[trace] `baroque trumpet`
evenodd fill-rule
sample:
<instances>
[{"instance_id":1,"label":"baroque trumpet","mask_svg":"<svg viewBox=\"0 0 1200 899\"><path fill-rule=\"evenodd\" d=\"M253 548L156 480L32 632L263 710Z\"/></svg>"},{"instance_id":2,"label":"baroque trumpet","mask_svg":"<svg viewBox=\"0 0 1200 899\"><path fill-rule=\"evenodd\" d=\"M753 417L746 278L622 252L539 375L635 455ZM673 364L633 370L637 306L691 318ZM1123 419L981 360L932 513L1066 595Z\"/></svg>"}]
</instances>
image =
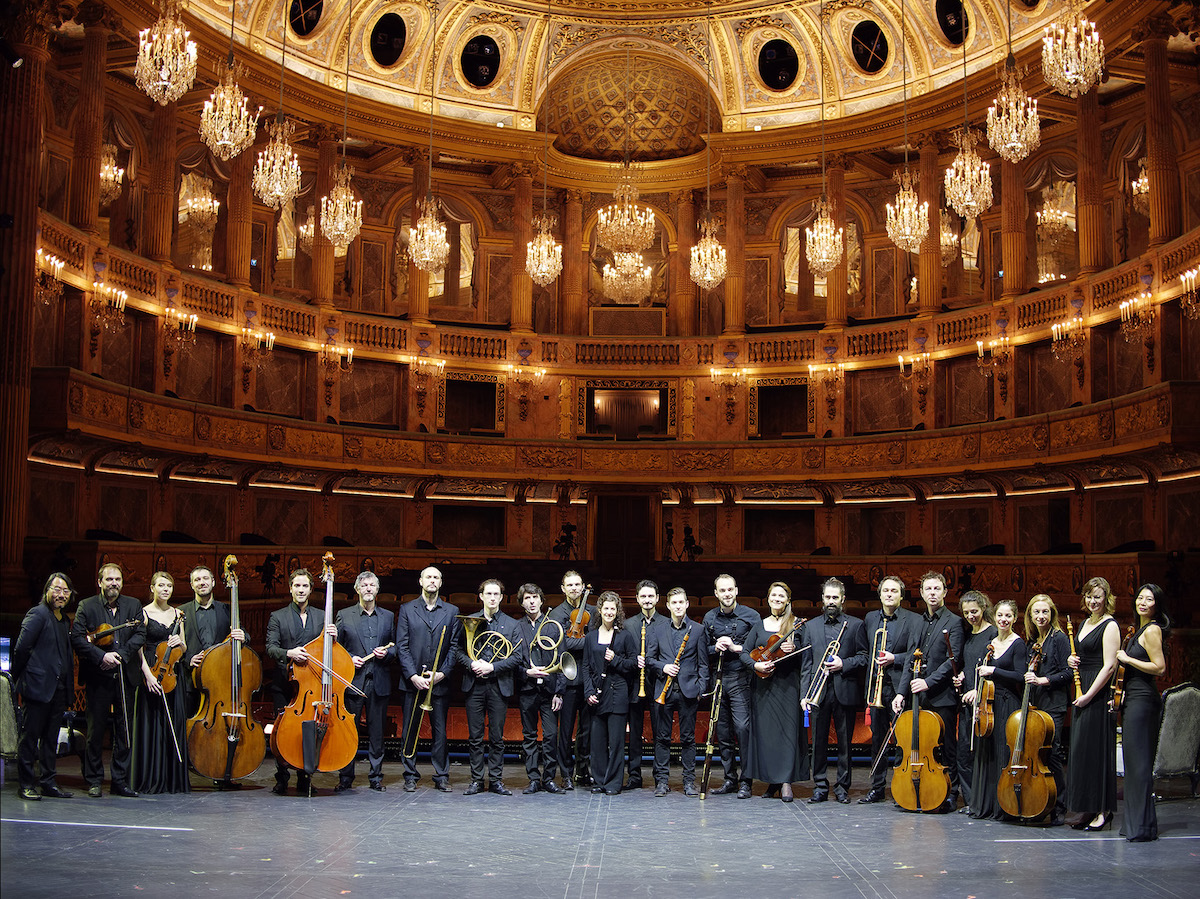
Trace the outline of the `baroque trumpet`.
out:
<instances>
[{"instance_id":1,"label":"baroque trumpet","mask_svg":"<svg viewBox=\"0 0 1200 899\"><path fill-rule=\"evenodd\" d=\"M825 663L840 652L840 641L849 622L844 622L836 638L828 644L825 656L820 667L816 673L803 701L812 706L818 706L822 699L830 674L829 670L825 667Z\"/></svg>"},{"instance_id":2,"label":"baroque trumpet","mask_svg":"<svg viewBox=\"0 0 1200 899\"><path fill-rule=\"evenodd\" d=\"M885 619L882 626L875 631L871 653L871 667L868 676L868 706L875 708L883 708L883 692L885 673L883 666L879 663L879 657L886 649L887 627L887 620Z\"/></svg>"}]
</instances>

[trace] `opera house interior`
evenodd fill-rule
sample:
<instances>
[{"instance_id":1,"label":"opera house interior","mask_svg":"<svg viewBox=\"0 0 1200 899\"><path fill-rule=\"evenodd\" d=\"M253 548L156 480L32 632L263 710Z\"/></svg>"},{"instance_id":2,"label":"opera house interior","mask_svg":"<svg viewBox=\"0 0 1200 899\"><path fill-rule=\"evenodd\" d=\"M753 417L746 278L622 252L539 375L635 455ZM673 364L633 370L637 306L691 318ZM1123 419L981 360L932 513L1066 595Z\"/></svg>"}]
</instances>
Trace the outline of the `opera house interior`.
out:
<instances>
[{"instance_id":1,"label":"opera house interior","mask_svg":"<svg viewBox=\"0 0 1200 899\"><path fill-rule=\"evenodd\" d=\"M615 1L594 3L217 0L54 3L4 3L2 214L3 615L11 630L50 571L68 566L84 589L104 558L124 565L127 591L143 596L150 573L240 555L246 599L283 595L284 572L333 548L339 585L366 565L382 576L385 601L416 592L420 567L444 562L448 590L472 594L482 572L554 590L567 564L625 592L646 575L706 597L714 572L735 569L749 598L780 577L815 604L820 579L837 574L863 602L884 573L945 572L953 597L970 587L1022 601L1041 591L1073 606L1087 577L1108 577L1127 616L1138 583L1160 581L1189 623L1200 509L1200 98L1196 4L1158 0L1072 4L1032 0L832 0L797 3ZM1061 31L1064 12L1091 17L1090 32ZM1172 683L1185 678L1186 653L1174 653Z\"/></svg>"}]
</instances>

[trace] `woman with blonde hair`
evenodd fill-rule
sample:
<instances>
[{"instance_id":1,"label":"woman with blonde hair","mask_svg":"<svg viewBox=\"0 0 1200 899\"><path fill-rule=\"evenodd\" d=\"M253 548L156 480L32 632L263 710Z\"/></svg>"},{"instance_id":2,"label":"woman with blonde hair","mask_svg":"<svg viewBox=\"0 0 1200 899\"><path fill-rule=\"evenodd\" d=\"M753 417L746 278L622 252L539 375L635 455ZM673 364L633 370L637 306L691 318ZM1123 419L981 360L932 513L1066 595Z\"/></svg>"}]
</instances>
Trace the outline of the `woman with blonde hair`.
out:
<instances>
[{"instance_id":1,"label":"woman with blonde hair","mask_svg":"<svg viewBox=\"0 0 1200 899\"><path fill-rule=\"evenodd\" d=\"M190 792L186 732L187 711L185 691L177 682L188 673L181 670L182 656L186 651L183 633L183 615L169 603L174 591L174 580L166 571L157 571L150 580L151 600L142 610L146 629L146 642L141 651L141 665L144 683L137 693L135 701L131 780L135 790L145 794ZM159 647L164 645L169 649L185 647L176 668L176 687L167 694L153 670Z\"/></svg>"},{"instance_id":2,"label":"woman with blonde hair","mask_svg":"<svg viewBox=\"0 0 1200 899\"><path fill-rule=\"evenodd\" d=\"M1054 736L1048 764L1057 789L1056 802L1048 823L1051 827L1063 824L1066 808L1065 764L1066 760L1065 726L1072 675L1067 663L1070 652L1069 642L1059 623L1059 613L1051 597L1045 594L1038 594L1031 598L1025 612L1025 633L1029 645L1040 647L1041 659L1036 671L1026 671L1025 681L1031 685L1031 704L1050 715L1054 725Z\"/></svg>"}]
</instances>

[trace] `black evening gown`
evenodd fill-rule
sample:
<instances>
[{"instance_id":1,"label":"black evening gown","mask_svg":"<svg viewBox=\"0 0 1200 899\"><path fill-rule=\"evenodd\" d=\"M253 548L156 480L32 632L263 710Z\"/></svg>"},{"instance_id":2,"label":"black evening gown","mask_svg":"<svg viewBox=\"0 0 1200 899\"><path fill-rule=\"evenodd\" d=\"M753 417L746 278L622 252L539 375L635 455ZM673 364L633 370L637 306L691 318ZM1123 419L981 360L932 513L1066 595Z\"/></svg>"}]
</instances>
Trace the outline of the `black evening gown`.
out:
<instances>
[{"instance_id":1,"label":"black evening gown","mask_svg":"<svg viewBox=\"0 0 1200 899\"><path fill-rule=\"evenodd\" d=\"M1074 710L1067 773L1067 806L1071 811L1093 817L1101 813L1115 811L1117 803L1116 772L1116 717L1109 711L1107 690L1101 690L1085 708ZM1078 641L1076 647L1080 660L1079 672L1082 689L1086 693L1103 668L1103 635L1107 628L1119 626L1110 617Z\"/></svg>"},{"instance_id":2,"label":"black evening gown","mask_svg":"<svg viewBox=\"0 0 1200 899\"><path fill-rule=\"evenodd\" d=\"M1156 686L1155 677L1127 664L1124 677L1125 691L1122 734L1125 769L1124 782L1124 822L1122 833L1128 839L1141 841L1158 839L1156 811L1153 794L1153 765L1157 748L1161 718L1161 698ZM1147 651L1137 642L1145 628L1141 628L1124 648L1128 655L1141 661L1149 662Z\"/></svg>"},{"instance_id":3,"label":"black evening gown","mask_svg":"<svg viewBox=\"0 0 1200 899\"><path fill-rule=\"evenodd\" d=\"M957 720L958 742L956 754L956 772L946 772L957 777L959 790L966 806L971 806L974 747L978 742L978 738L972 739L974 723L971 706L964 704ZM978 634L967 632L962 655L964 678L962 693L975 689L975 670L981 664L991 640L998 634L995 626L986 623Z\"/></svg>"},{"instance_id":4,"label":"black evening gown","mask_svg":"<svg viewBox=\"0 0 1200 899\"><path fill-rule=\"evenodd\" d=\"M773 675L767 678L753 676L751 728L751 737L743 767L743 778L762 781L771 784L796 783L810 779L810 771L806 729L800 727L800 683L801 655L794 655L776 664ZM746 638L744 658L747 665L752 666L751 650L765 645L776 632L768 631L760 621ZM802 626L793 635L793 642L800 646L802 639Z\"/></svg>"},{"instance_id":5,"label":"black evening gown","mask_svg":"<svg viewBox=\"0 0 1200 899\"><path fill-rule=\"evenodd\" d=\"M984 738L977 738L972 772L971 813L976 818L1006 818L998 801L997 791L1001 769L1009 762L1009 752L1006 735L1006 726L1009 716L1021 708L1023 695L1024 675L1027 665L1027 647L1023 639L1017 637L1001 655L990 662L995 668L991 679L995 686L995 697L993 703L994 726L991 734Z\"/></svg>"},{"instance_id":6,"label":"black evening gown","mask_svg":"<svg viewBox=\"0 0 1200 899\"><path fill-rule=\"evenodd\" d=\"M137 690L133 713L132 787L139 792L149 794L190 792L186 731L187 712L185 690L179 685L165 697L182 761L176 753L176 742L172 740L163 698L145 688L144 679ZM159 644L168 639L171 630L151 617L147 623L146 657L152 666ZM188 675L181 664L177 674L180 679Z\"/></svg>"}]
</instances>

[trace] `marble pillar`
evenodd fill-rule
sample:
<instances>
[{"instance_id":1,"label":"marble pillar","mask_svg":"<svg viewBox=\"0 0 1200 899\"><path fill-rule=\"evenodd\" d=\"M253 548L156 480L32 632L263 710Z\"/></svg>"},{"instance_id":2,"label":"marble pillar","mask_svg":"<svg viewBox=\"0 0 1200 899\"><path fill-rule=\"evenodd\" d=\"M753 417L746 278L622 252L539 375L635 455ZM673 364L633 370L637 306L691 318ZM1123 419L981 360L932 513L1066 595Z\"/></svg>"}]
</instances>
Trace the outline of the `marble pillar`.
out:
<instances>
[{"instance_id":1,"label":"marble pillar","mask_svg":"<svg viewBox=\"0 0 1200 899\"><path fill-rule=\"evenodd\" d=\"M745 192L746 172L743 167L737 167L728 174L726 180L726 230L727 272L724 284L724 315L722 334L735 337L745 332L745 237L746 228L745 205Z\"/></svg>"},{"instance_id":2,"label":"marble pillar","mask_svg":"<svg viewBox=\"0 0 1200 899\"><path fill-rule=\"evenodd\" d=\"M337 146L338 134L329 125L317 125L310 134L317 144L318 154L315 189L314 193L318 223L314 231L312 248L311 303L322 306L332 306L335 269L333 245L325 235L320 218L321 200L329 195L334 185L333 169L337 162Z\"/></svg>"},{"instance_id":3,"label":"marble pillar","mask_svg":"<svg viewBox=\"0 0 1200 899\"><path fill-rule=\"evenodd\" d=\"M76 114L68 213L69 223L86 232L96 233L98 229L100 186L100 170L102 154L107 60L107 43L112 24L109 11L103 5L89 0L80 6L75 18L84 26L84 43Z\"/></svg>"},{"instance_id":4,"label":"marble pillar","mask_svg":"<svg viewBox=\"0 0 1200 899\"><path fill-rule=\"evenodd\" d=\"M1168 69L1167 40L1178 31L1168 16L1151 16L1136 30L1134 37L1141 39L1145 58L1145 100L1147 171L1150 191L1150 207L1149 246L1160 246L1181 234L1181 187L1172 127L1173 122Z\"/></svg>"},{"instance_id":5,"label":"marble pillar","mask_svg":"<svg viewBox=\"0 0 1200 899\"><path fill-rule=\"evenodd\" d=\"M583 335L588 331L586 300L586 284L587 272L586 249L583 243L583 193L571 189L565 193L565 212L563 226L563 269L559 279L562 299L562 330L564 334Z\"/></svg>"},{"instance_id":6,"label":"marble pillar","mask_svg":"<svg viewBox=\"0 0 1200 899\"><path fill-rule=\"evenodd\" d=\"M231 286L246 288L250 283L253 196L251 179L256 155L255 149L251 146L230 161L230 176L226 200L226 275Z\"/></svg>"},{"instance_id":7,"label":"marble pillar","mask_svg":"<svg viewBox=\"0 0 1200 899\"><path fill-rule=\"evenodd\" d=\"M1091 274L1104 268L1104 202L1103 189L1104 165L1100 134L1100 113L1097 89L1093 88L1077 98L1078 113L1076 134L1077 160L1076 209L1080 275Z\"/></svg>"},{"instance_id":8,"label":"marble pillar","mask_svg":"<svg viewBox=\"0 0 1200 899\"><path fill-rule=\"evenodd\" d=\"M696 239L696 206L691 189L673 193L670 198L677 236L677 246L671 257L671 287L668 311L667 334L675 336L690 337L696 334L698 286L691 280L690 269L691 251Z\"/></svg>"},{"instance_id":9,"label":"marble pillar","mask_svg":"<svg viewBox=\"0 0 1200 899\"><path fill-rule=\"evenodd\" d=\"M1024 162L1013 163L1005 160L1001 162L1001 248L1003 271L1003 299L1010 299L1025 292L1026 285L1027 251L1026 236L1027 200L1024 185Z\"/></svg>"},{"instance_id":10,"label":"marble pillar","mask_svg":"<svg viewBox=\"0 0 1200 899\"><path fill-rule=\"evenodd\" d=\"M532 331L532 291L533 283L526 269L528 244L533 235L531 222L532 216L532 172L527 166L514 166L513 195L513 226L510 327L514 331Z\"/></svg>"},{"instance_id":11,"label":"marble pillar","mask_svg":"<svg viewBox=\"0 0 1200 899\"><path fill-rule=\"evenodd\" d=\"M171 265L173 238L178 206L176 187L178 145L177 141L178 113L177 104L173 102L163 106L155 104L152 122L150 156L148 160L149 180L144 199L145 229L144 242L147 256L154 261Z\"/></svg>"},{"instance_id":12,"label":"marble pillar","mask_svg":"<svg viewBox=\"0 0 1200 899\"><path fill-rule=\"evenodd\" d=\"M920 143L918 198L920 202L928 204L928 229L920 247L918 259L918 308L920 313L935 313L941 308L943 275L941 261L940 236L940 220L942 173L938 166L939 136L936 132L925 136Z\"/></svg>"}]
</instances>

